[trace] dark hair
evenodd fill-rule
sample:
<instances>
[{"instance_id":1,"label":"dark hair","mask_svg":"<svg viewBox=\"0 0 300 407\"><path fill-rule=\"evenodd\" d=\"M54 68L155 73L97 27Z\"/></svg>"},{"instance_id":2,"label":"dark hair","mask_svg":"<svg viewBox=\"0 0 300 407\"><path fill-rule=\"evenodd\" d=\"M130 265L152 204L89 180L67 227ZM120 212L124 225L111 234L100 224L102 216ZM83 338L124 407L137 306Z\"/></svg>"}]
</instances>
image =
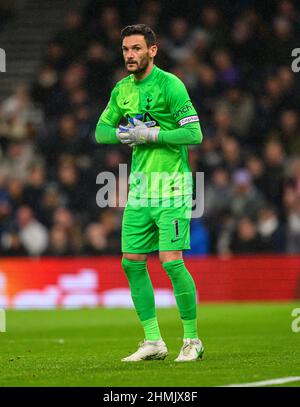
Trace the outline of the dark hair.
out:
<instances>
[{"instance_id":1,"label":"dark hair","mask_svg":"<svg viewBox=\"0 0 300 407\"><path fill-rule=\"evenodd\" d=\"M130 25L125 27L121 32L121 38L122 40L126 37L133 35L137 35L139 34L144 36L146 42L148 47L156 44L156 35L152 29L144 24L136 24L134 25Z\"/></svg>"}]
</instances>

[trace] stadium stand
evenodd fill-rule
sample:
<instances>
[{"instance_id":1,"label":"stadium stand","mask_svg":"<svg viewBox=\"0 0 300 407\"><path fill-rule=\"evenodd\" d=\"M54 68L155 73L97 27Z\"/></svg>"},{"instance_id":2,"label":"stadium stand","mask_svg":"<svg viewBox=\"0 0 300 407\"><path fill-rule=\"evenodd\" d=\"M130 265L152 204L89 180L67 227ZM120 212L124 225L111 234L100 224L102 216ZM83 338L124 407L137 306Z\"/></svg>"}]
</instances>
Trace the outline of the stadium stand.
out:
<instances>
[{"instance_id":1,"label":"stadium stand","mask_svg":"<svg viewBox=\"0 0 300 407\"><path fill-rule=\"evenodd\" d=\"M258 2L253 0L208 2L187 1L106 1L48 2L29 0L26 7L19 8L13 17L1 12L1 21L14 20L0 31L0 47L5 49L9 59L7 74L0 74L0 256L58 256L119 254L122 208L99 208L96 204L97 174L104 169L118 175L120 163L130 163L130 149L124 146L98 146L93 137L98 116L107 103L112 86L126 74L122 60L119 37L122 26L141 21L151 26L158 34L159 50L157 65L178 75L186 84L200 117L204 138L203 143L189 150L192 171L205 172L205 215L191 223L192 248L189 254L270 253L300 254L300 109L299 74L293 72L291 51L300 43L300 17L299 4L288 0Z\"/></svg>"}]
</instances>

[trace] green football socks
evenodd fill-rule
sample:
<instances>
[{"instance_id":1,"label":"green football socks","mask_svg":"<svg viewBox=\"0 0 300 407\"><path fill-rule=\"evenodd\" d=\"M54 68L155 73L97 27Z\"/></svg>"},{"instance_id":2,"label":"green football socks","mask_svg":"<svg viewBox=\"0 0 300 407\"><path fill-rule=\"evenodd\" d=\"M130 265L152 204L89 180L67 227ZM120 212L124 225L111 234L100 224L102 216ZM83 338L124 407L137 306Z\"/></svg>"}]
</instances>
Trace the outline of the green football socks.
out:
<instances>
[{"instance_id":1,"label":"green football socks","mask_svg":"<svg viewBox=\"0 0 300 407\"><path fill-rule=\"evenodd\" d=\"M177 304L182 321L184 330L184 338L194 339L198 338L197 328L196 307L196 289L194 281L191 275L185 266L183 260L180 259L163 263L163 267L166 271L171 280L172 283Z\"/></svg>"},{"instance_id":2,"label":"green football socks","mask_svg":"<svg viewBox=\"0 0 300 407\"><path fill-rule=\"evenodd\" d=\"M141 321L145 334L145 339L151 341L156 341L161 339L161 336L159 327L158 322L156 317L152 318L147 320Z\"/></svg>"},{"instance_id":3,"label":"green football socks","mask_svg":"<svg viewBox=\"0 0 300 407\"><path fill-rule=\"evenodd\" d=\"M138 316L144 329L146 340L154 341L162 339L156 316L154 293L151 281L147 270L146 261L135 261L122 258L122 265L128 280L130 287L132 299ZM177 304L182 321L184 330L184 338L194 339L198 338L197 328L196 307L196 290L194 280L186 268L183 260L176 260L163 263L163 267L170 278L172 283Z\"/></svg>"},{"instance_id":4,"label":"green football socks","mask_svg":"<svg viewBox=\"0 0 300 407\"><path fill-rule=\"evenodd\" d=\"M122 266L128 280L131 292L132 299L138 316L144 329L146 340L155 341L160 340L161 336L156 316L154 293L151 281L146 266L146 261L135 261L124 258L122 260Z\"/></svg>"}]
</instances>

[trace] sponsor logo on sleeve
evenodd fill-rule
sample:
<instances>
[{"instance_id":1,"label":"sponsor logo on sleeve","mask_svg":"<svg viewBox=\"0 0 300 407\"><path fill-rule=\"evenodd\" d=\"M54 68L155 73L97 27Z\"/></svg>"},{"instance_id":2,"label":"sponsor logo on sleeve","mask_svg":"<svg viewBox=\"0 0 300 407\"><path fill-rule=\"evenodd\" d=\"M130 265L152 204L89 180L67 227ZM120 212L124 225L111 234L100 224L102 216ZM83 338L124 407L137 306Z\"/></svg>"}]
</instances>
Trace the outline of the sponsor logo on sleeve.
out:
<instances>
[{"instance_id":1,"label":"sponsor logo on sleeve","mask_svg":"<svg viewBox=\"0 0 300 407\"><path fill-rule=\"evenodd\" d=\"M182 108L177 111L174 115L175 120L177 120L181 117L180 116L184 115L188 113L192 113L191 111L194 109L192 104L191 101L188 101Z\"/></svg>"}]
</instances>

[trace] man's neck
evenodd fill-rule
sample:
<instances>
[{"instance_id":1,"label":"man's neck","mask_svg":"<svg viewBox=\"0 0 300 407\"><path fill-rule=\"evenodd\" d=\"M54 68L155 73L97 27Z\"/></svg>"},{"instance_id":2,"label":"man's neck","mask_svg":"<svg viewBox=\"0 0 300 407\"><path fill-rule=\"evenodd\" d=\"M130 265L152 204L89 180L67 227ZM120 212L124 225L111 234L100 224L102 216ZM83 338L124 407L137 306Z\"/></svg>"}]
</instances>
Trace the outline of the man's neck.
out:
<instances>
[{"instance_id":1,"label":"man's neck","mask_svg":"<svg viewBox=\"0 0 300 407\"><path fill-rule=\"evenodd\" d=\"M145 71L137 73L134 74L134 76L137 81L140 81L146 78L151 72L154 66L154 62L150 63L149 64Z\"/></svg>"}]
</instances>

